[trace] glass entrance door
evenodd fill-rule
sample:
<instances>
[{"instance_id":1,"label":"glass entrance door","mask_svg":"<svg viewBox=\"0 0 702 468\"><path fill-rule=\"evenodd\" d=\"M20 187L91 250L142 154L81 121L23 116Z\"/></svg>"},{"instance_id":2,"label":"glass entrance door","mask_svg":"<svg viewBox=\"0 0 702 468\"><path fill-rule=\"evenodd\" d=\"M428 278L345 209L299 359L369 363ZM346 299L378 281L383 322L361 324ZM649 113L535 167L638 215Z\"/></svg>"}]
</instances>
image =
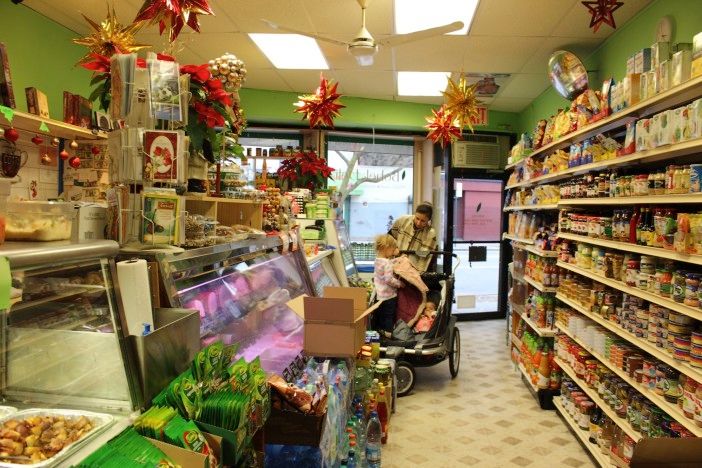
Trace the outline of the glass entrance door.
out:
<instances>
[{"instance_id":1,"label":"glass entrance door","mask_svg":"<svg viewBox=\"0 0 702 468\"><path fill-rule=\"evenodd\" d=\"M453 182L455 196L453 206L453 252L459 256L461 262L455 273L455 302L453 310L454 314L462 314L486 316L497 315L499 308L501 247L502 199L503 181L499 180L470 178L455 178Z\"/></svg>"}]
</instances>

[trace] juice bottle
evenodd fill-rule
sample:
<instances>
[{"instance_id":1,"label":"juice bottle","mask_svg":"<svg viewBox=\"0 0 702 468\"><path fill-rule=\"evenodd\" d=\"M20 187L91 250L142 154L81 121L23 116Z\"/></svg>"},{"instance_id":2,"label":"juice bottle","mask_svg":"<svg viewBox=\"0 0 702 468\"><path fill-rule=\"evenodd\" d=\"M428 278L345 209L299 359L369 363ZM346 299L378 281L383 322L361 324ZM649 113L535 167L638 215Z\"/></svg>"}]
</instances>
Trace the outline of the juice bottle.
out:
<instances>
[{"instance_id":1,"label":"juice bottle","mask_svg":"<svg viewBox=\"0 0 702 468\"><path fill-rule=\"evenodd\" d=\"M377 406L377 411L378 415L381 425L381 443L384 444L387 442L388 434L388 413L387 402L384 390L381 390L378 401Z\"/></svg>"}]
</instances>

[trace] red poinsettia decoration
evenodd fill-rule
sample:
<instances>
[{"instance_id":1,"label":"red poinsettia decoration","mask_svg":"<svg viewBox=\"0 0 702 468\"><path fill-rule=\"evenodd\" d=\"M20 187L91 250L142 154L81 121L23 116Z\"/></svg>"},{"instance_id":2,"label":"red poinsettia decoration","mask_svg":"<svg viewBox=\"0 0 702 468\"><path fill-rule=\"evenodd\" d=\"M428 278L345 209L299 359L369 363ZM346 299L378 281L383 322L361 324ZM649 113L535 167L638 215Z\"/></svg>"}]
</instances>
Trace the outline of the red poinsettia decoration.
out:
<instances>
[{"instance_id":1,"label":"red poinsettia decoration","mask_svg":"<svg viewBox=\"0 0 702 468\"><path fill-rule=\"evenodd\" d=\"M295 186L307 188L313 190L323 187L326 179L330 178L334 169L327 165L326 160L318 155L313 151L307 151L303 152L297 152L293 156L282 161L277 172L280 179L289 181Z\"/></svg>"},{"instance_id":2,"label":"red poinsettia decoration","mask_svg":"<svg viewBox=\"0 0 702 468\"><path fill-rule=\"evenodd\" d=\"M188 25L195 31L200 32L199 21L197 17L198 14L207 15L215 15L207 0L146 0L135 18L134 22L147 21L152 25L158 23L160 35L167 27L169 31L169 41L172 42L177 38L184 25Z\"/></svg>"},{"instance_id":3,"label":"red poinsettia decoration","mask_svg":"<svg viewBox=\"0 0 702 468\"><path fill-rule=\"evenodd\" d=\"M327 80L320 73L320 84L314 94L308 95L298 96L299 101L293 104L298 108L294 112L304 114L302 119L309 119L311 129L320 126L334 127L333 123L333 119L340 116L339 109L346 107L340 103L339 99L342 95L337 92L338 83L333 84Z\"/></svg>"},{"instance_id":4,"label":"red poinsettia decoration","mask_svg":"<svg viewBox=\"0 0 702 468\"><path fill-rule=\"evenodd\" d=\"M442 148L451 143L461 138L461 129L456 123L456 118L445 110L443 105L437 110L432 109L432 116L426 118L428 125L424 126L429 130L428 137L432 142L441 144Z\"/></svg>"}]
</instances>

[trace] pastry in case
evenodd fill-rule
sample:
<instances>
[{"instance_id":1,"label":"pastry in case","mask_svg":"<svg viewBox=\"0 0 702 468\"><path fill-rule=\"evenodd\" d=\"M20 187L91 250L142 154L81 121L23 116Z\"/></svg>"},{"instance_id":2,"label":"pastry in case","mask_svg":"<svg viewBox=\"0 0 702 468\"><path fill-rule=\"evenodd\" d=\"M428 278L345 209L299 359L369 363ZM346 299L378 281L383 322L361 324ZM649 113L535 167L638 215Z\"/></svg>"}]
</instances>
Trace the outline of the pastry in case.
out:
<instances>
[{"instance_id":1,"label":"pastry in case","mask_svg":"<svg viewBox=\"0 0 702 468\"><path fill-rule=\"evenodd\" d=\"M9 202L7 207L6 240L23 241L54 241L70 239L74 214L73 203L57 202L25 201L19 202Z\"/></svg>"}]
</instances>

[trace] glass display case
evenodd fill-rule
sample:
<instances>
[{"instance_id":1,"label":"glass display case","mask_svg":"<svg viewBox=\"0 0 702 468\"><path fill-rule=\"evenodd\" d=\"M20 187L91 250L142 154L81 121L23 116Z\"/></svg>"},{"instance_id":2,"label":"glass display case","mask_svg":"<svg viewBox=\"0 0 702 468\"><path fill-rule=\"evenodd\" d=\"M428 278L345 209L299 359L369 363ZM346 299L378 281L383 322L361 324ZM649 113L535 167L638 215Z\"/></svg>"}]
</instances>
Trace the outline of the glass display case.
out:
<instances>
[{"instance_id":1,"label":"glass display case","mask_svg":"<svg viewBox=\"0 0 702 468\"><path fill-rule=\"evenodd\" d=\"M312 257L307 258L311 279L315 289L316 295L320 297L323 295L324 288L328 286L342 286L337 276L330 258L333 253L332 249L327 251L324 251Z\"/></svg>"},{"instance_id":2,"label":"glass display case","mask_svg":"<svg viewBox=\"0 0 702 468\"><path fill-rule=\"evenodd\" d=\"M358 272L351 247L347 229L343 221L328 219L324 221L324 226L326 238L322 241L333 248L333 253L331 256L331 262L337 277L342 286L346 287L349 286L348 278L358 277ZM302 229L308 226L314 225L317 220L313 219L297 219Z\"/></svg>"},{"instance_id":3,"label":"glass display case","mask_svg":"<svg viewBox=\"0 0 702 468\"><path fill-rule=\"evenodd\" d=\"M2 396L8 404L19 407L68 408L127 414L137 407L139 399L138 379L134 359L121 328L121 306L114 286L115 270L113 258L118 253L118 243L110 241L97 241L81 244L66 242L36 243L6 243L0 247L0 256L8 258L12 277L10 307L2 311L2 381Z\"/></svg>"},{"instance_id":4,"label":"glass display case","mask_svg":"<svg viewBox=\"0 0 702 468\"><path fill-rule=\"evenodd\" d=\"M279 238L265 238L196 249L180 253L156 253L165 287L172 306L199 310L201 320L200 333L202 347L221 339L225 344L240 343L238 355L250 360L260 355L262 367L267 371L283 374L302 352L304 331L302 319L285 304L289 301L303 294L314 295L311 281L302 250L281 253L283 245Z\"/></svg>"}]
</instances>

